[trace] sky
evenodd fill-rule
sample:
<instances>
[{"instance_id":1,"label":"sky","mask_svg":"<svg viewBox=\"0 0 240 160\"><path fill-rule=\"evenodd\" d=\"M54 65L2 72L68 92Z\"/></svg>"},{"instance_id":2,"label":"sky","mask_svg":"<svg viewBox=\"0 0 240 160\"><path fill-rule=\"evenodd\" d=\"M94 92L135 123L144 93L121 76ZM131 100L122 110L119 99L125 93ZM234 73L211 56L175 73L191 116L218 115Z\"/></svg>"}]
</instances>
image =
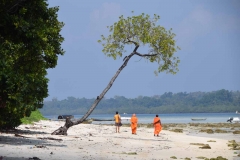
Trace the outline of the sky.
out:
<instances>
[{"instance_id":1,"label":"sky","mask_svg":"<svg viewBox=\"0 0 240 160\"><path fill-rule=\"evenodd\" d=\"M59 6L58 16L58 20L64 22L65 25L60 33L65 39L61 46L65 51L64 55L59 57L57 66L53 69L49 69L47 77L49 81L48 85L49 95L45 100L51 100L56 97L59 101L69 97L82 98L96 98L105 89L109 82L123 62L123 58L134 50L130 46L124 56L114 60L104 55L102 46L97 41L101 39L101 35L109 36L109 32L107 27L118 21L121 14L125 17L136 15L143 13L148 14L152 17L155 13L161 17L157 24L163 26L168 30L172 27L172 32L176 34L176 45L182 48L174 54L180 59L179 72L174 75L163 72L157 76L153 73L157 68L156 64L150 63L138 57L133 57L122 71L108 92L106 93L105 98L113 98L116 96L123 96L127 98L136 98L139 96L148 96L161 95L167 92L177 93L182 92L210 92L222 89L233 91L240 90L240 0L203 0L199 1L185 0L154 0L148 1L130 0L99 0L95 1L91 0L73 0L69 1L63 0L48 0L49 7ZM139 52L143 51L140 45Z\"/></svg>"}]
</instances>

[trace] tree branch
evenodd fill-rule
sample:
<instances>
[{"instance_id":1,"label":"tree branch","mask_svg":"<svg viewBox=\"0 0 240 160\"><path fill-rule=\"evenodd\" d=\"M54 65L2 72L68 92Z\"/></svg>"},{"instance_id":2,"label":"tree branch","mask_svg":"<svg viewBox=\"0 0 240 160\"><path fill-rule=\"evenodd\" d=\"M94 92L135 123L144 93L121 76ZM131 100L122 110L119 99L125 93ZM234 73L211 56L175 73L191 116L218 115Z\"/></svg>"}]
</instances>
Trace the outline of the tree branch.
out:
<instances>
[{"instance_id":1,"label":"tree branch","mask_svg":"<svg viewBox=\"0 0 240 160\"><path fill-rule=\"evenodd\" d=\"M138 52L136 52L139 47L139 45L137 44L133 52L136 53Z\"/></svg>"},{"instance_id":2,"label":"tree branch","mask_svg":"<svg viewBox=\"0 0 240 160\"><path fill-rule=\"evenodd\" d=\"M123 60L124 62L126 59L127 58L131 55L132 56L137 53L138 52L136 52L139 47L138 43L132 53L128 56L125 56ZM132 40L132 42L133 42L133 41Z\"/></svg>"},{"instance_id":3,"label":"tree branch","mask_svg":"<svg viewBox=\"0 0 240 160\"><path fill-rule=\"evenodd\" d=\"M137 55L143 57L147 57L147 56L151 57L152 56L156 56L158 54L141 54L137 52L134 53Z\"/></svg>"},{"instance_id":4,"label":"tree branch","mask_svg":"<svg viewBox=\"0 0 240 160\"><path fill-rule=\"evenodd\" d=\"M135 46L139 46L137 42L133 41L128 38L127 37L128 42L127 40L126 43L130 42L135 44Z\"/></svg>"}]
</instances>

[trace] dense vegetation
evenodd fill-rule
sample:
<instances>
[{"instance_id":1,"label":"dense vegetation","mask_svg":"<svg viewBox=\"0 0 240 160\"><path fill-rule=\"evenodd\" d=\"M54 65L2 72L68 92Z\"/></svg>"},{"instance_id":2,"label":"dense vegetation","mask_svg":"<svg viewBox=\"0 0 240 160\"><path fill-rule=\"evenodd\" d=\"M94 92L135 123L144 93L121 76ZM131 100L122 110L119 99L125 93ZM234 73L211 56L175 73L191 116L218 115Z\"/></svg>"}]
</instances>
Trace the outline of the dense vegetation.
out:
<instances>
[{"instance_id":1,"label":"dense vegetation","mask_svg":"<svg viewBox=\"0 0 240 160\"><path fill-rule=\"evenodd\" d=\"M212 112L235 112L236 110L240 110L240 91L230 91L222 89L217 91L209 92L195 92L189 93L183 92L172 94L174 93L169 92L162 95L157 95L152 97L140 96L136 98L130 99L126 98L122 96L116 96L113 98L108 99L104 99L100 102L98 106L93 112L93 114L111 114L118 110L121 113L151 113L189 113ZM94 99L68 97L67 99L59 101L55 98L50 101L44 101L44 107L40 110L43 115L73 114L84 114L89 108L94 101Z\"/></svg>"},{"instance_id":2,"label":"dense vegetation","mask_svg":"<svg viewBox=\"0 0 240 160\"><path fill-rule=\"evenodd\" d=\"M21 124L21 117L30 116L31 112L42 107L44 98L48 96L48 80L46 77L48 68L54 68L57 64L58 56L65 54L61 47L61 43L64 39L60 34L61 28L63 27L63 23L58 21L57 17L58 7L49 8L46 0L0 0L0 17L1 21L0 26L0 100L0 128L13 128Z\"/></svg>"}]
</instances>

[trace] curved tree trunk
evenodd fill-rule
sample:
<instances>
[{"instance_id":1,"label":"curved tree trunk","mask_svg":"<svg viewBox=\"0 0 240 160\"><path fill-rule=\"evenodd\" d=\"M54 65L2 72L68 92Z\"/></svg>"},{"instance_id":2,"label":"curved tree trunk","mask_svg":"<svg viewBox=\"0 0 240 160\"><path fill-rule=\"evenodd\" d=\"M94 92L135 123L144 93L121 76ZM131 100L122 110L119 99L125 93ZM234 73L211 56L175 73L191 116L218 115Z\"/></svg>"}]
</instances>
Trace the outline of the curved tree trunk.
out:
<instances>
[{"instance_id":1,"label":"curved tree trunk","mask_svg":"<svg viewBox=\"0 0 240 160\"><path fill-rule=\"evenodd\" d=\"M67 135L67 130L71 127L75 125L77 125L81 123L91 114L98 104L102 99L107 92L112 86L114 82L120 73L127 64L130 59L136 52L139 46L137 45L132 53L124 58L124 62L121 67L120 67L107 86L99 96L97 96L96 100L94 102L91 107L85 115L80 119L75 122L72 122L70 118L67 118L64 126L59 128L52 133L52 135Z\"/></svg>"}]
</instances>

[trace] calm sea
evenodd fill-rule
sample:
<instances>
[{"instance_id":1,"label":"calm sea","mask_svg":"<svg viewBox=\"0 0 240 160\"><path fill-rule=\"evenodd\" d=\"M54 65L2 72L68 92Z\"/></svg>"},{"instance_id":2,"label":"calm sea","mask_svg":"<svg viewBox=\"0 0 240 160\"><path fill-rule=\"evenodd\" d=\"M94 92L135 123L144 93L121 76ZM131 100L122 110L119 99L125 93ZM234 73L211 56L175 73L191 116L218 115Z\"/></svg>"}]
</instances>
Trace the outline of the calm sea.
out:
<instances>
[{"instance_id":1,"label":"calm sea","mask_svg":"<svg viewBox=\"0 0 240 160\"><path fill-rule=\"evenodd\" d=\"M222 123L227 122L227 120L231 117L240 117L240 114L232 113L179 113L175 114L159 114L159 118L160 117L162 123ZM138 123L142 123L144 124L148 123L152 123L153 119L155 116L155 114L137 114L138 119ZM88 117L89 120L90 118L106 120L113 119L114 114L93 114ZM115 122L111 121L95 121L92 123L97 124L112 124ZM58 116L59 115L53 115L49 116L43 116L49 119L56 120ZM191 117L192 118L206 118L206 120L200 121L192 121ZM131 114L120 114L122 118L123 117L131 117ZM77 119L81 118L84 115L74 115L74 118ZM129 123L129 121L125 120L124 119L123 123Z\"/></svg>"}]
</instances>

